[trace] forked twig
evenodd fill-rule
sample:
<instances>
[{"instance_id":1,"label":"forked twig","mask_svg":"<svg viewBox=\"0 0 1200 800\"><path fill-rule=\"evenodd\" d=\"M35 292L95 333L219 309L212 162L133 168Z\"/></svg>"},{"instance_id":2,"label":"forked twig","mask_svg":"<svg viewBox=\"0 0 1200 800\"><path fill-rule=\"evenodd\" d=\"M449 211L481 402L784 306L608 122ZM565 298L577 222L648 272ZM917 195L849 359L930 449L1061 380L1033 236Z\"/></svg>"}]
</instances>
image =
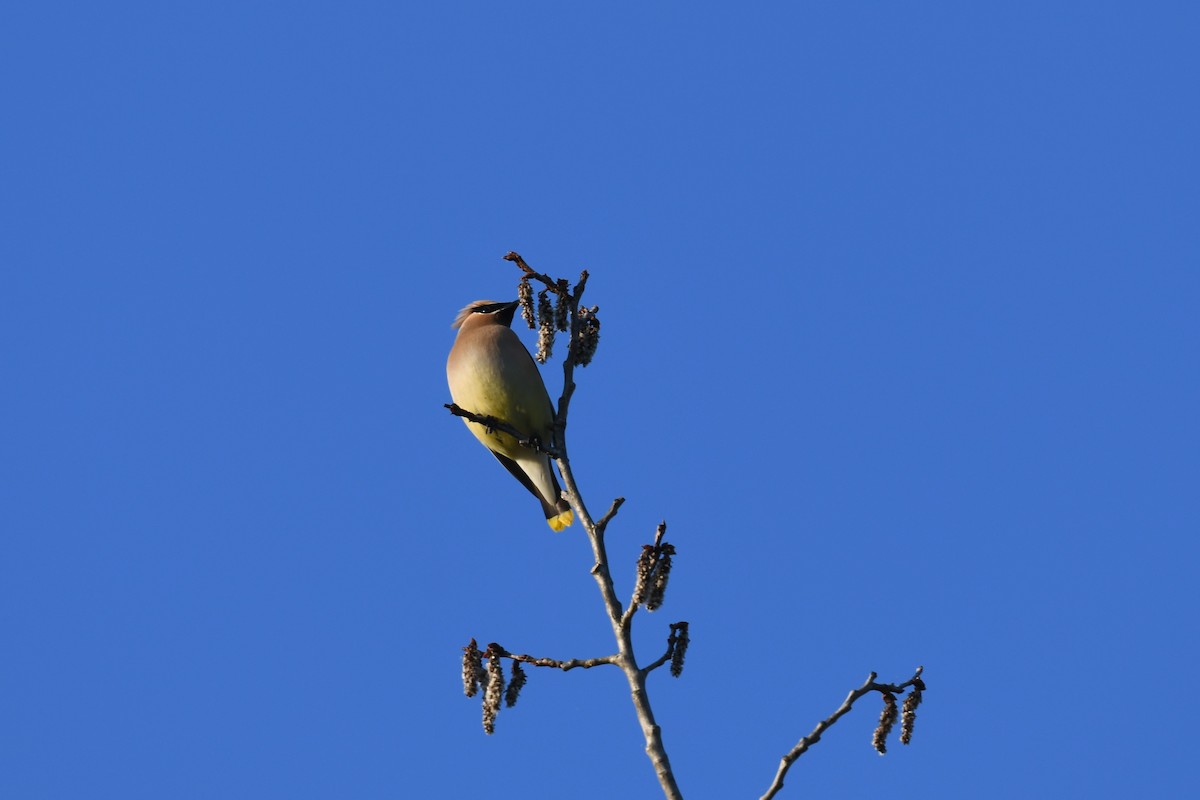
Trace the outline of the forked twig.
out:
<instances>
[{"instance_id":1,"label":"forked twig","mask_svg":"<svg viewBox=\"0 0 1200 800\"><path fill-rule=\"evenodd\" d=\"M819 741L824 732L852 709L855 702L868 693L874 691L894 695L903 694L908 687L924 688L921 677L924 667L918 667L912 678L902 684L882 684L876 682L877 673L872 672L862 685L849 693L846 699L832 715L818 723L811 733L801 738L791 751L784 755L773 781L760 800L770 800L782 789L785 777L794 762L815 743Z\"/></svg>"}]
</instances>

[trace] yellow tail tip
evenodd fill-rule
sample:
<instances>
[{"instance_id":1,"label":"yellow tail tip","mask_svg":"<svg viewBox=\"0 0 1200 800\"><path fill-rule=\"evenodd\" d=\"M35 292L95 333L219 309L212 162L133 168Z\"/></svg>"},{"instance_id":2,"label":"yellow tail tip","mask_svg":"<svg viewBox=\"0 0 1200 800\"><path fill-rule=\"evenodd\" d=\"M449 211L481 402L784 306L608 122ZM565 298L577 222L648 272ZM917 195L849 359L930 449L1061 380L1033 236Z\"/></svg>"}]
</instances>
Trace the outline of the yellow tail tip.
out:
<instances>
[{"instance_id":1,"label":"yellow tail tip","mask_svg":"<svg viewBox=\"0 0 1200 800\"><path fill-rule=\"evenodd\" d=\"M547 518L547 523L555 532L559 532L572 524L574 520L574 515L572 509L568 509L553 517Z\"/></svg>"}]
</instances>

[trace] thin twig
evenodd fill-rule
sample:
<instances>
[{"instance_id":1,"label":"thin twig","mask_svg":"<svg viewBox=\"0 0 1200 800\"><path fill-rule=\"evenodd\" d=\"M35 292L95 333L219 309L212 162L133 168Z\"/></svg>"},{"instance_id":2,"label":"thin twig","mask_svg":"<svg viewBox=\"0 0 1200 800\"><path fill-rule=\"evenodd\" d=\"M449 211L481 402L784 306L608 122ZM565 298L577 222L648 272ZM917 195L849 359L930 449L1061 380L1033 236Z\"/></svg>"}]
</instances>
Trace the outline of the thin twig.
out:
<instances>
[{"instance_id":1,"label":"thin twig","mask_svg":"<svg viewBox=\"0 0 1200 800\"><path fill-rule=\"evenodd\" d=\"M545 285L552 291L565 298L570 296L559 283L546 274L537 272L530 267L518 253L511 251L502 258L514 263L530 278L537 280Z\"/></svg>"},{"instance_id":2,"label":"thin twig","mask_svg":"<svg viewBox=\"0 0 1200 800\"><path fill-rule=\"evenodd\" d=\"M679 640L679 631L681 627L686 628L687 623L675 623L670 626L670 633L667 640L667 648L664 654L655 661L643 668L642 672L647 674L660 667L672 660L676 652Z\"/></svg>"},{"instance_id":3,"label":"thin twig","mask_svg":"<svg viewBox=\"0 0 1200 800\"><path fill-rule=\"evenodd\" d=\"M634 590L635 594L630 600L629 604L625 609L620 621L621 626L627 628L631 626L632 619L639 607L636 595L637 589L636 585Z\"/></svg>"},{"instance_id":4,"label":"thin twig","mask_svg":"<svg viewBox=\"0 0 1200 800\"><path fill-rule=\"evenodd\" d=\"M539 667L557 668L565 672L576 668L587 669L604 665L616 665L618 658L616 654L607 656L587 659L580 659L560 660L505 652L500 656Z\"/></svg>"},{"instance_id":5,"label":"thin twig","mask_svg":"<svg viewBox=\"0 0 1200 800\"><path fill-rule=\"evenodd\" d=\"M616 515L625 501L624 497L617 497L613 502L609 509L596 523L596 527L598 531L602 535L608 524Z\"/></svg>"},{"instance_id":6,"label":"thin twig","mask_svg":"<svg viewBox=\"0 0 1200 800\"><path fill-rule=\"evenodd\" d=\"M531 437L507 423L493 416L483 415L464 409L454 403L444 404L452 415L461 417L484 426L489 431L498 431L508 434L516 439L519 444L554 458L558 455L557 451L554 447L544 444L535 437Z\"/></svg>"},{"instance_id":7,"label":"thin twig","mask_svg":"<svg viewBox=\"0 0 1200 800\"><path fill-rule=\"evenodd\" d=\"M871 691L894 694L903 694L905 690L921 681L922 667L918 667L912 678L901 684L880 684L875 681L877 674L872 672L862 685L849 693L845 701L832 715L818 723L811 733L801 739L782 759L774 780L760 800L770 800L782 789L785 777L794 762L810 747L821 739L822 734L843 716L850 711L856 701Z\"/></svg>"}]
</instances>

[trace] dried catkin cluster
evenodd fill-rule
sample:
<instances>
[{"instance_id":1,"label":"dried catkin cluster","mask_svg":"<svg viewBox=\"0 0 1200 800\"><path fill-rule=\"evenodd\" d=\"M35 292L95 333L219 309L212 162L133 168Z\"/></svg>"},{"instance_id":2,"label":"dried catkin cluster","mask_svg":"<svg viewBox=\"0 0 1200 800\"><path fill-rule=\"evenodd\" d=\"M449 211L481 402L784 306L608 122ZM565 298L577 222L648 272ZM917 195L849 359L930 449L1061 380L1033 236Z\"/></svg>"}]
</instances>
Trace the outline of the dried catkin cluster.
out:
<instances>
[{"instance_id":1,"label":"dried catkin cluster","mask_svg":"<svg viewBox=\"0 0 1200 800\"><path fill-rule=\"evenodd\" d=\"M535 319L533 305L533 291L527 275L520 280L518 288L518 300L520 304L521 312L522 317L530 330L535 329Z\"/></svg>"},{"instance_id":2,"label":"dried catkin cluster","mask_svg":"<svg viewBox=\"0 0 1200 800\"><path fill-rule=\"evenodd\" d=\"M921 703L923 699L924 682L918 677L914 682L912 690L903 703L901 725L901 742L905 745L910 744L916 717L916 709Z\"/></svg>"},{"instance_id":3,"label":"dried catkin cluster","mask_svg":"<svg viewBox=\"0 0 1200 800\"><path fill-rule=\"evenodd\" d=\"M514 660L512 664L510 679L508 686L505 693L505 706L510 708L515 706L520 692L527 680L527 676L519 662Z\"/></svg>"},{"instance_id":4,"label":"dried catkin cluster","mask_svg":"<svg viewBox=\"0 0 1200 800\"><path fill-rule=\"evenodd\" d=\"M481 686L486 685L486 674L482 666L482 656L477 646L476 640L472 638L468 646L464 648L464 653L462 667L462 674L464 685L464 691L467 697L472 697L477 694Z\"/></svg>"},{"instance_id":5,"label":"dried catkin cluster","mask_svg":"<svg viewBox=\"0 0 1200 800\"><path fill-rule=\"evenodd\" d=\"M530 270L523 275L518 284L518 297L522 317L530 329L539 331L535 357L538 362L543 364L551 358L556 332L572 333L569 355L572 363L579 366L587 366L593 358L598 346L600 322L597 316L599 310L598 306L580 307L575 313L574 327L572 317L572 306L574 299L569 281L560 278L550 285L546 276L536 276L547 283L546 287L536 293L536 302L531 284L531 275L537 275ZM524 264L517 255L511 252L506 258Z\"/></svg>"},{"instance_id":6,"label":"dried catkin cluster","mask_svg":"<svg viewBox=\"0 0 1200 800\"><path fill-rule=\"evenodd\" d=\"M689 642L689 624L685 620L671 625L671 632L668 642L672 645L670 671L673 677L680 677Z\"/></svg>"},{"instance_id":7,"label":"dried catkin cluster","mask_svg":"<svg viewBox=\"0 0 1200 800\"><path fill-rule=\"evenodd\" d=\"M555 311L548 297L548 289L542 289L537 295L538 339L537 343L536 360L540 363L544 363L551 357L555 334Z\"/></svg>"},{"instance_id":8,"label":"dried catkin cluster","mask_svg":"<svg viewBox=\"0 0 1200 800\"><path fill-rule=\"evenodd\" d=\"M558 331L565 332L569 331L570 319L570 301L569 284L566 279L560 279L557 281L555 315L555 326Z\"/></svg>"},{"instance_id":9,"label":"dried catkin cluster","mask_svg":"<svg viewBox=\"0 0 1200 800\"><path fill-rule=\"evenodd\" d=\"M587 366L594 356L598 345L600 326L600 322L597 316L598 306L580 307L577 312L577 330L572 355L574 362L580 366Z\"/></svg>"},{"instance_id":10,"label":"dried catkin cluster","mask_svg":"<svg viewBox=\"0 0 1200 800\"><path fill-rule=\"evenodd\" d=\"M884 707L881 713L878 725L873 734L873 746L881 755L886 753L886 740L897 719L899 711L895 697L892 693L883 692Z\"/></svg>"},{"instance_id":11,"label":"dried catkin cluster","mask_svg":"<svg viewBox=\"0 0 1200 800\"><path fill-rule=\"evenodd\" d=\"M495 719L499 712L504 690L504 677L500 657L493 647L489 646L488 651L487 684L484 694L483 705L483 728L488 735L494 733Z\"/></svg>"},{"instance_id":12,"label":"dried catkin cluster","mask_svg":"<svg viewBox=\"0 0 1200 800\"><path fill-rule=\"evenodd\" d=\"M648 611L654 611L662 605L672 565L672 558L676 551L673 545L664 542L656 545L645 545L637 563L637 574L632 602L636 605L644 605Z\"/></svg>"},{"instance_id":13,"label":"dried catkin cluster","mask_svg":"<svg viewBox=\"0 0 1200 800\"><path fill-rule=\"evenodd\" d=\"M464 691L467 697L473 697L483 688L482 713L484 730L489 735L494 733L496 719L502 704L507 707L513 707L527 679L526 674L518 661L497 643L491 643L483 653L473 638L464 649L463 664ZM502 664L502 657L512 658L511 675L506 687Z\"/></svg>"}]
</instances>

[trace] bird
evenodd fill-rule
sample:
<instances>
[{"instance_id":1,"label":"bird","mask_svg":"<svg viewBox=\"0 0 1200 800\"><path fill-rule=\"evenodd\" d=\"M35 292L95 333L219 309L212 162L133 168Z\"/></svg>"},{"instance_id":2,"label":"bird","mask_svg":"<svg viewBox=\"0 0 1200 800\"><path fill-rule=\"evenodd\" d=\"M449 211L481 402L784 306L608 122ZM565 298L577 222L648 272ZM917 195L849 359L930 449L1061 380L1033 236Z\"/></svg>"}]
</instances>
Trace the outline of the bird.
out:
<instances>
[{"instance_id":1,"label":"bird","mask_svg":"<svg viewBox=\"0 0 1200 800\"><path fill-rule=\"evenodd\" d=\"M452 326L458 331L447 361L447 378L452 399L461 408L479 415L492 417L547 445L554 443L554 410L536 363L511 326L519 301L503 302L480 300L471 303L460 311ZM469 429L513 476L539 500L548 525L557 533L573 523L574 513L564 497L547 454L523 445L512 435L463 418Z\"/></svg>"}]
</instances>

